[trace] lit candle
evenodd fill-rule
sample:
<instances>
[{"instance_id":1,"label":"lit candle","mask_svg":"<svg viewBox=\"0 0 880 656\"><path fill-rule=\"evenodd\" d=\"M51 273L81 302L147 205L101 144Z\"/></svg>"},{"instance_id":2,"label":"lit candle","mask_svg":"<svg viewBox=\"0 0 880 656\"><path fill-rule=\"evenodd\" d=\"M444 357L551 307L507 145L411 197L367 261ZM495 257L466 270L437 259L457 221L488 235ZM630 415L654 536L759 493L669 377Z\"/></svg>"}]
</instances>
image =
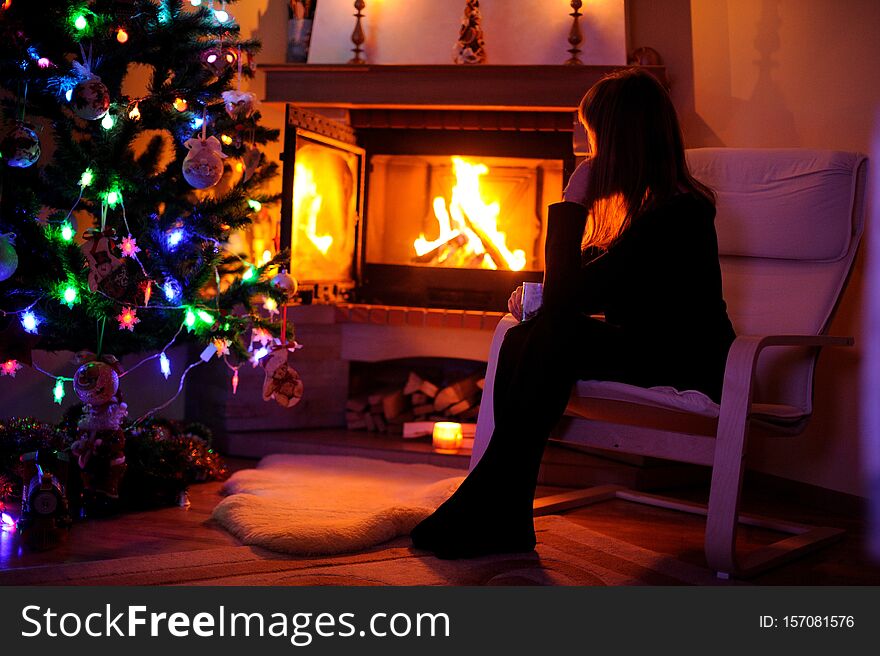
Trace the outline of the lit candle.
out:
<instances>
[{"instance_id":1,"label":"lit candle","mask_svg":"<svg viewBox=\"0 0 880 656\"><path fill-rule=\"evenodd\" d=\"M435 422L433 429L433 446L435 451L439 453L448 453L452 454L457 453L462 444L462 429L461 424L452 422Z\"/></svg>"}]
</instances>

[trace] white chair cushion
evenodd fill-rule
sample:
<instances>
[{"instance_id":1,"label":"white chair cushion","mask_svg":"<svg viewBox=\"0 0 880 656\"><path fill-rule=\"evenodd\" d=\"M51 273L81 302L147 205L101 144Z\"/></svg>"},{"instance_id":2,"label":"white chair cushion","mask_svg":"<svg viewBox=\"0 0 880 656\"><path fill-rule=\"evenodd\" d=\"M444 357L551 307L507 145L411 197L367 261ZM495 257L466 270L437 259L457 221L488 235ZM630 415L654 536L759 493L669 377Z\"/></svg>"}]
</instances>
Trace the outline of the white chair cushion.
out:
<instances>
[{"instance_id":1,"label":"white chair cushion","mask_svg":"<svg viewBox=\"0 0 880 656\"><path fill-rule=\"evenodd\" d=\"M857 171L865 156L856 153L799 149L726 149L706 148L687 151L688 164L694 177L714 189L717 196L716 228L720 255L805 261L836 261L847 254L853 234L854 189Z\"/></svg>"},{"instance_id":2,"label":"white chair cushion","mask_svg":"<svg viewBox=\"0 0 880 656\"><path fill-rule=\"evenodd\" d=\"M645 388L618 382L593 380L583 380L576 383L576 394L580 397L618 401L690 413L706 417L718 418L720 406L703 393L695 390L680 391L668 386Z\"/></svg>"},{"instance_id":3,"label":"white chair cushion","mask_svg":"<svg viewBox=\"0 0 880 656\"><path fill-rule=\"evenodd\" d=\"M576 382L575 393L578 397L585 398L615 401L686 413L711 418L719 418L720 406L704 393L694 390L681 391L669 386L661 386L645 388L618 382L594 380L585 380ZM803 409L783 404L756 404L752 406L751 415L781 421L796 421L810 414Z\"/></svg>"}]
</instances>

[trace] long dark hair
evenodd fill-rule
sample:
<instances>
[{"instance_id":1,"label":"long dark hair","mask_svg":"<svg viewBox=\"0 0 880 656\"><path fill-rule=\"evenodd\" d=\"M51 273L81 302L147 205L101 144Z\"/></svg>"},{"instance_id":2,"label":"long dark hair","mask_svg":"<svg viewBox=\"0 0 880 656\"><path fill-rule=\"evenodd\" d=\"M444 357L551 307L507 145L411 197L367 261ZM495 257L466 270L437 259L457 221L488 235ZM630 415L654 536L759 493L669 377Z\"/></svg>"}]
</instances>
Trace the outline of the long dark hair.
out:
<instances>
[{"instance_id":1,"label":"long dark hair","mask_svg":"<svg viewBox=\"0 0 880 656\"><path fill-rule=\"evenodd\" d=\"M673 104L667 92L656 78L639 67L632 67L608 74L590 88L579 106L579 119L595 140L595 151L591 155L592 160L590 186L586 201L590 214L583 245L607 248L642 213L682 191L693 193L714 204L715 196L712 190L693 178L687 167L681 130Z\"/></svg>"}]
</instances>

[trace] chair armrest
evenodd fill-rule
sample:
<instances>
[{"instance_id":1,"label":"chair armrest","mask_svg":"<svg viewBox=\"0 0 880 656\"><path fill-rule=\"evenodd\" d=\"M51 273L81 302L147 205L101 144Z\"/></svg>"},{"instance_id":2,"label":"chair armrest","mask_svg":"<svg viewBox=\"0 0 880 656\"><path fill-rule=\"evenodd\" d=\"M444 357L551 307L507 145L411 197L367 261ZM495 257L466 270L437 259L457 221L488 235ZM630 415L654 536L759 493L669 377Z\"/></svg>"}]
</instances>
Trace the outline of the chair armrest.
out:
<instances>
[{"instance_id":1,"label":"chair armrest","mask_svg":"<svg viewBox=\"0 0 880 656\"><path fill-rule=\"evenodd\" d=\"M722 392L722 413L726 407L730 410L746 411L751 404L756 369L760 353L766 348L785 346L820 348L824 346L854 346L854 338L824 335L743 335L735 338L727 357Z\"/></svg>"}]
</instances>

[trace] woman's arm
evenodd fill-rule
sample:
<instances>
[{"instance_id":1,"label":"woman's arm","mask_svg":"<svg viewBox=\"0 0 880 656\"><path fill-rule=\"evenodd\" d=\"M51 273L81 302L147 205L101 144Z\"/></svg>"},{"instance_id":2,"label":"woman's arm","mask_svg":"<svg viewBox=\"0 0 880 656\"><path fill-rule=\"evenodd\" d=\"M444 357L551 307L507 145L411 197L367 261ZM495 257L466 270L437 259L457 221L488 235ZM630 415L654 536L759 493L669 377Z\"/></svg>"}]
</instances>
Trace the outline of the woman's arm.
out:
<instances>
[{"instance_id":1,"label":"woman's arm","mask_svg":"<svg viewBox=\"0 0 880 656\"><path fill-rule=\"evenodd\" d=\"M545 265L542 309L549 311L555 311L575 308L579 303L577 298L580 290L581 258L581 246L587 215L586 207L577 203L564 201L550 205L548 213L548 227L545 245Z\"/></svg>"}]
</instances>

